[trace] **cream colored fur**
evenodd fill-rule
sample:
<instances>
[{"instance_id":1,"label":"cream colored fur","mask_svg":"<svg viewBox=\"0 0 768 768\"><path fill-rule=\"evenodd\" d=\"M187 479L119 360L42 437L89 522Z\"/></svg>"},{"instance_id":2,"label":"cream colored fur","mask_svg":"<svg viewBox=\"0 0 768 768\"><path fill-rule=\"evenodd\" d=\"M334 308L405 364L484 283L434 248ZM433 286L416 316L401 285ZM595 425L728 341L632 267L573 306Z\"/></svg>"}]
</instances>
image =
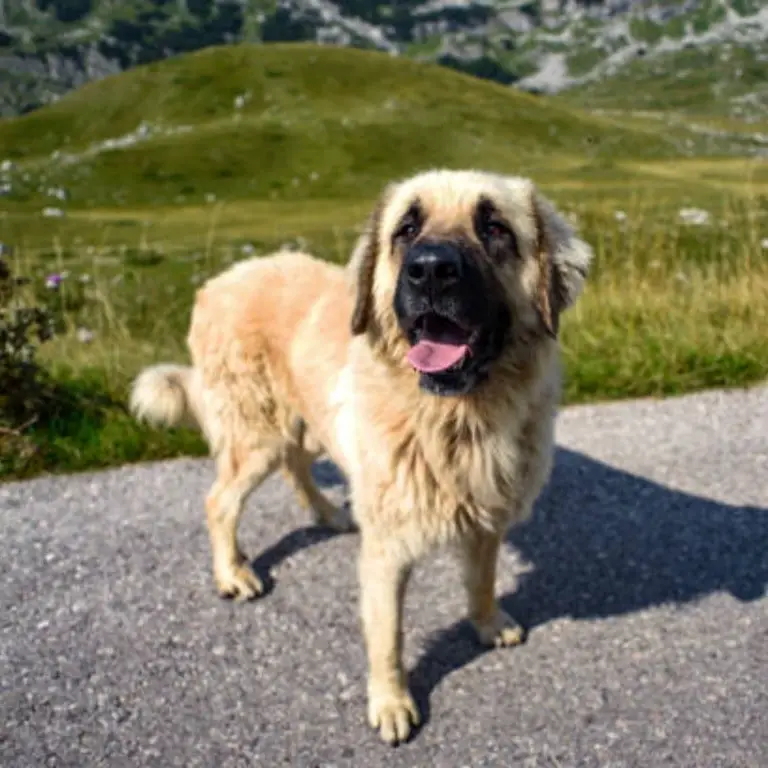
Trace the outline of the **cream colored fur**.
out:
<instances>
[{"instance_id":1,"label":"cream colored fur","mask_svg":"<svg viewBox=\"0 0 768 768\"><path fill-rule=\"evenodd\" d=\"M188 336L192 367L159 366L145 370L136 381L131 403L137 416L172 425L193 415L207 437L219 473L206 502L215 580L221 593L249 598L261 593L262 585L237 545L237 525L247 495L275 469L281 468L318 521L343 529L351 524L314 485L309 471L313 458L326 451L349 479L353 516L361 534L359 569L362 623L369 666L368 719L388 743L406 739L420 715L408 690L401 657L402 606L409 573L417 560L440 545L456 551L463 571L468 613L483 643L512 646L524 638L520 626L498 608L495 597L496 556L508 527L526 519L551 470L555 414L561 390L556 318L577 299L588 270L592 251L528 180L475 172L431 171L389 186L385 191L346 269L322 263L303 253L284 252L243 262L214 278L198 291ZM474 238L473 212L480 196L490 198L515 230L520 258L493 267L516 323L512 338L486 383L464 397L437 397L420 390L417 375L405 361L407 345L394 317L392 302L401 255L391 246L393 229L415 197L427 212L426 229L433 236Z\"/></svg>"},{"instance_id":2,"label":"cream colored fur","mask_svg":"<svg viewBox=\"0 0 768 768\"><path fill-rule=\"evenodd\" d=\"M170 364L162 364L145 369L137 378L132 389L130 406L132 411L138 418L157 425L176 426L180 425L195 426L199 425L199 420L196 414L197 408L193 405L198 394L192 382L193 368Z\"/></svg>"}]
</instances>

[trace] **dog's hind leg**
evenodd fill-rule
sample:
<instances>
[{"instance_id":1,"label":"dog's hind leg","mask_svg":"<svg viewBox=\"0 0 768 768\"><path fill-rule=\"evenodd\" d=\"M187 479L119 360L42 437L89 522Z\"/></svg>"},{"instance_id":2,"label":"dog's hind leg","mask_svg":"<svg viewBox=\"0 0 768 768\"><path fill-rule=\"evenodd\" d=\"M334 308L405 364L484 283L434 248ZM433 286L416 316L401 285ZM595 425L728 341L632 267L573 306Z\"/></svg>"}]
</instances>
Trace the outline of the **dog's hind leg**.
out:
<instances>
[{"instance_id":1,"label":"dog's hind leg","mask_svg":"<svg viewBox=\"0 0 768 768\"><path fill-rule=\"evenodd\" d=\"M207 522L212 550L214 578L220 595L242 599L252 599L263 592L263 585L237 544L237 530L242 511L249 494L275 470L281 461L282 446L276 441L251 449L240 462L232 449L224 448L217 457L218 476L206 499Z\"/></svg>"},{"instance_id":2,"label":"dog's hind leg","mask_svg":"<svg viewBox=\"0 0 768 768\"><path fill-rule=\"evenodd\" d=\"M348 531L354 528L350 516L343 510L336 507L321 491L314 482L311 471L313 460L313 455L304 450L301 446L293 444L287 448L284 457L284 474L294 488L298 498L303 507L312 511L314 520L317 524L326 526L338 531Z\"/></svg>"}]
</instances>

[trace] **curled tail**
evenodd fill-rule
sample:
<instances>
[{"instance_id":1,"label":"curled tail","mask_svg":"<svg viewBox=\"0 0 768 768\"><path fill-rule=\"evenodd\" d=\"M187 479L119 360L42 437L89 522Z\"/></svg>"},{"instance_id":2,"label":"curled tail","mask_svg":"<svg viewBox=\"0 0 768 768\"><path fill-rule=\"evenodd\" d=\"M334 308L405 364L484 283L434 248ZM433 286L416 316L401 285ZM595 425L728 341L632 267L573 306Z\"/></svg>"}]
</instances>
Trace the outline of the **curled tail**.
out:
<instances>
[{"instance_id":1,"label":"curled tail","mask_svg":"<svg viewBox=\"0 0 768 768\"><path fill-rule=\"evenodd\" d=\"M169 364L158 364L144 369L134 381L130 399L130 410L137 419L170 427L182 425L193 427L201 427L201 419L193 367Z\"/></svg>"}]
</instances>

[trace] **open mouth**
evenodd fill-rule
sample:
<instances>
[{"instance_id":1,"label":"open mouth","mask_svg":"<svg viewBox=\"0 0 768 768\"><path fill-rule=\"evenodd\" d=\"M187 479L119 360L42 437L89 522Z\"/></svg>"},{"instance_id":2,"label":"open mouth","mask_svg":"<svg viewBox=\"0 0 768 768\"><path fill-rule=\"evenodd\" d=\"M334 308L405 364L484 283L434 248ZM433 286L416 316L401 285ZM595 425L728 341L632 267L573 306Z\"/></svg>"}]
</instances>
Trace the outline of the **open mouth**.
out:
<instances>
[{"instance_id":1,"label":"open mouth","mask_svg":"<svg viewBox=\"0 0 768 768\"><path fill-rule=\"evenodd\" d=\"M413 368L422 373L438 373L459 370L472 353L470 343L473 333L442 315L430 312L420 316L411 326L409 334L412 345L407 355L407 360Z\"/></svg>"}]
</instances>

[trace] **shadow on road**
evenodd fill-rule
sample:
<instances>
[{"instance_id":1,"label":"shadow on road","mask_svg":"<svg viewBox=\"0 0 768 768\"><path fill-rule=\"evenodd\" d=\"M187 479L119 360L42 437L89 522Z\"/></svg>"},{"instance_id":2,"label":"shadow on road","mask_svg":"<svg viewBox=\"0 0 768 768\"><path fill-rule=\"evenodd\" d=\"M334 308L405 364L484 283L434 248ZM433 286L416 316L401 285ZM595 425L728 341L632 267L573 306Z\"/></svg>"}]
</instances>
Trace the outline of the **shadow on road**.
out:
<instances>
[{"instance_id":1,"label":"shadow on road","mask_svg":"<svg viewBox=\"0 0 768 768\"><path fill-rule=\"evenodd\" d=\"M311 525L293 530L270 547L259 554L251 563L252 568L262 581L264 589L262 596L265 597L273 591L275 584L270 572L284 561L297 554L303 550L341 535L346 535L344 533L316 525ZM318 461L312 468L314 478L318 485L323 488L344 486L346 482L344 476L333 463L326 461Z\"/></svg>"},{"instance_id":2,"label":"shadow on road","mask_svg":"<svg viewBox=\"0 0 768 768\"><path fill-rule=\"evenodd\" d=\"M262 581L263 589L262 597L266 597L274 590L275 583L270 571L284 561L303 550L330 539L343 534L328 528L312 525L293 530L270 547L259 554L251 563L252 568Z\"/></svg>"},{"instance_id":3,"label":"shadow on road","mask_svg":"<svg viewBox=\"0 0 768 768\"><path fill-rule=\"evenodd\" d=\"M559 448L552 478L539 500L532 520L511 532L507 540L533 567L520 577L517 590L501 597L503 607L531 630L561 616L584 619L614 616L668 603L683 604L716 592L727 592L740 601L754 601L764 596L768 585L768 509L732 506L673 490L566 449ZM432 639L411 675L411 683L426 722L429 715L429 695L445 676L473 661L483 652L463 620ZM315 474L319 483L337 484L343 480L333 465L321 464Z\"/></svg>"}]
</instances>

